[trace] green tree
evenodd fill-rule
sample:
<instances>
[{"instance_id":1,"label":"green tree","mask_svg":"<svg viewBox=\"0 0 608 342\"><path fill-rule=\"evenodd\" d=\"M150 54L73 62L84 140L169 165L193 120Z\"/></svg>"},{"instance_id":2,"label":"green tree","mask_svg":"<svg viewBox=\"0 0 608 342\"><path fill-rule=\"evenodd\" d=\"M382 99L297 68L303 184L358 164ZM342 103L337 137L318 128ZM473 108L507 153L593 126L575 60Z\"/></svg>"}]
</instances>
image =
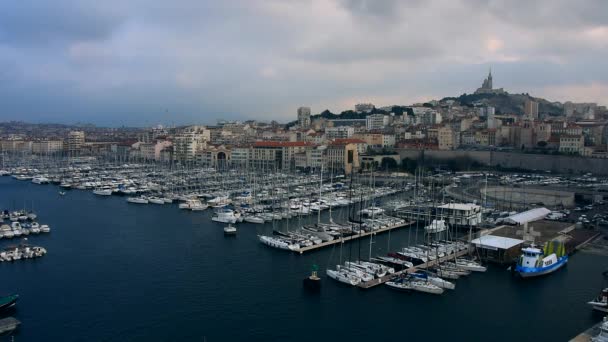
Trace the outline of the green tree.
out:
<instances>
[{"instance_id":1,"label":"green tree","mask_svg":"<svg viewBox=\"0 0 608 342\"><path fill-rule=\"evenodd\" d=\"M381 161L381 169L385 170L390 169L395 169L397 166L397 162L392 158L388 157L384 157Z\"/></svg>"}]
</instances>

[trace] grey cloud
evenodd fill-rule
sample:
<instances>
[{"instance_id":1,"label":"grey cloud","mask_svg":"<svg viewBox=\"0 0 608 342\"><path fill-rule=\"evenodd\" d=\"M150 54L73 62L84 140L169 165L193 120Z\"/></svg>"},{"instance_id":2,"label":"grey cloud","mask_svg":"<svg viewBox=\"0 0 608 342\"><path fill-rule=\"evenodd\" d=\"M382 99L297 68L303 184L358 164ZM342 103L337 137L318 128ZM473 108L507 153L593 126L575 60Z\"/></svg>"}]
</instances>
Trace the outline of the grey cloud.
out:
<instances>
[{"instance_id":1,"label":"grey cloud","mask_svg":"<svg viewBox=\"0 0 608 342\"><path fill-rule=\"evenodd\" d=\"M401 42L387 41L380 41L377 43L366 41L349 41L337 39L329 42L319 47L298 53L296 56L323 63L340 64L355 63L368 61L399 61L406 62L435 57L439 55L443 52L441 47L433 42L424 40L414 41L414 39L408 39Z\"/></svg>"},{"instance_id":2,"label":"grey cloud","mask_svg":"<svg viewBox=\"0 0 608 342\"><path fill-rule=\"evenodd\" d=\"M464 3L470 5L472 9L480 12L487 11L493 15L499 21L505 21L530 28L551 27L566 29L583 26L605 25L608 24L608 18L605 13L608 13L608 2L604 0L585 0L581 1L559 0L538 0L534 1L526 0L464 0Z\"/></svg>"},{"instance_id":3,"label":"grey cloud","mask_svg":"<svg viewBox=\"0 0 608 342\"><path fill-rule=\"evenodd\" d=\"M402 7L415 8L422 5L425 1L421 0L411 0L407 1L393 0L340 0L341 5L350 12L356 15L361 16L393 17L397 16Z\"/></svg>"},{"instance_id":4,"label":"grey cloud","mask_svg":"<svg viewBox=\"0 0 608 342\"><path fill-rule=\"evenodd\" d=\"M192 122L211 123L218 117L290 119L298 105L322 103L334 110L343 110L343 103L357 99L384 98L407 100L420 97L456 95L475 90L492 64L496 84L509 90L530 92L547 86L589 82L608 83L608 48L580 38L582 30L605 23L606 3L602 1L567 2L563 0L529 2L489 0L435 0L431 1L365 0L329 0L289 1L285 0L217 1L182 0L178 2L155 0L57 1L7 0L0 4L0 100L4 104L0 119L14 119L58 121L89 121L111 125ZM487 50L488 38L503 42L497 51ZM503 56L515 56L509 63Z\"/></svg>"},{"instance_id":5,"label":"grey cloud","mask_svg":"<svg viewBox=\"0 0 608 342\"><path fill-rule=\"evenodd\" d=\"M24 0L7 0L0 3L0 43L15 45L46 45L58 42L77 40L102 40L110 36L112 32L118 28L124 19L124 15L116 12L112 6L100 6L96 4L104 2L80 1L46 1Z\"/></svg>"}]
</instances>

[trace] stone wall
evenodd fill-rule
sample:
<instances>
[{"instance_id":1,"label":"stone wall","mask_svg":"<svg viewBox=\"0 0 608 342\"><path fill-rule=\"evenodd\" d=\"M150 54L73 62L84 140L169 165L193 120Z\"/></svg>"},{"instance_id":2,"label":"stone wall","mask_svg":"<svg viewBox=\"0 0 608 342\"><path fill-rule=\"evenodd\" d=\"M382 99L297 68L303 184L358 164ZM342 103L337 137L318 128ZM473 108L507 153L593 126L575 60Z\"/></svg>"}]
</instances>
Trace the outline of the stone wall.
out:
<instances>
[{"instance_id":1,"label":"stone wall","mask_svg":"<svg viewBox=\"0 0 608 342\"><path fill-rule=\"evenodd\" d=\"M608 159L587 158L578 156L530 154L508 152L486 151L451 151L425 150L397 149L401 159L407 158L417 160L422 158L436 160L442 160L446 161L461 158L466 158L484 165L493 166L500 166L504 168L517 168L529 170L546 171L550 171L556 173L585 173L589 172L599 175L608 175Z\"/></svg>"}]
</instances>

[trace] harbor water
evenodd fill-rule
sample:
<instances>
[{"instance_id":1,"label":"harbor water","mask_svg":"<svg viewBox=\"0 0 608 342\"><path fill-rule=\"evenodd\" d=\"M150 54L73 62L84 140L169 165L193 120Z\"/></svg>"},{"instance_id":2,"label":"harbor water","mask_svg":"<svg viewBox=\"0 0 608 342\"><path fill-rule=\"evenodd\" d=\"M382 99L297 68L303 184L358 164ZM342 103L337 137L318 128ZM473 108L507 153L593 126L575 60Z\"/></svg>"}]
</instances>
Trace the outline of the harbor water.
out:
<instances>
[{"instance_id":1,"label":"harbor water","mask_svg":"<svg viewBox=\"0 0 608 342\"><path fill-rule=\"evenodd\" d=\"M564 341L602 319L585 304L604 286L601 273L608 264L608 257L579 253L573 256L566 268L544 278L523 280L514 277L502 267L493 266L485 273L476 273L456 281L456 289L437 296L396 292L382 286L367 290L344 286L325 277L325 269L347 258L368 257L369 239L299 255L266 247L258 242L257 234L272 232L272 225L239 224L237 237L224 237L221 224L210 221L211 210L200 212L179 211L176 205L140 205L126 203L125 197L99 197L88 191L71 190L64 196L58 196L59 187L0 177L0 209L34 209L40 223L51 225L52 233L28 237L30 244L44 246L49 254L39 259L0 263L0 294L18 293L20 297L16 310L10 313L22 322L14 341L319 341L455 340L478 341ZM302 290L302 279L308 275L313 264L319 265L322 287L320 294L310 294ZM391 250L406 245L415 233L407 228L390 233ZM374 239L372 255L385 254L389 246L388 233ZM2 239L1 248L19 241Z\"/></svg>"}]
</instances>

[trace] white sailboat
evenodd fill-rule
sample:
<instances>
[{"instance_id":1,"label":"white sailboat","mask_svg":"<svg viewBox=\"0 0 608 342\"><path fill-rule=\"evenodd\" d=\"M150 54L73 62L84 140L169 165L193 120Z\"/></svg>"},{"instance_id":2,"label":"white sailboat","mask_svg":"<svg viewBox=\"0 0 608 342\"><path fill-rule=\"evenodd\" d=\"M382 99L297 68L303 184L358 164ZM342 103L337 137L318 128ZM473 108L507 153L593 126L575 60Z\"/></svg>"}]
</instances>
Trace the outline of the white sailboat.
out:
<instances>
[{"instance_id":1,"label":"white sailboat","mask_svg":"<svg viewBox=\"0 0 608 342\"><path fill-rule=\"evenodd\" d=\"M326 269L326 274L331 278L340 282L350 285L355 286L361 283L361 279L344 270L334 270L328 269L327 271Z\"/></svg>"},{"instance_id":2,"label":"white sailboat","mask_svg":"<svg viewBox=\"0 0 608 342\"><path fill-rule=\"evenodd\" d=\"M271 247L281 249L295 251L293 250L298 250L300 248L299 244L295 243L293 243L287 239L277 238L269 236L258 235L259 241L262 243Z\"/></svg>"},{"instance_id":3,"label":"white sailboat","mask_svg":"<svg viewBox=\"0 0 608 342\"><path fill-rule=\"evenodd\" d=\"M149 202L147 198L142 196L140 197L129 197L127 198L127 202L137 204L148 204Z\"/></svg>"}]
</instances>

